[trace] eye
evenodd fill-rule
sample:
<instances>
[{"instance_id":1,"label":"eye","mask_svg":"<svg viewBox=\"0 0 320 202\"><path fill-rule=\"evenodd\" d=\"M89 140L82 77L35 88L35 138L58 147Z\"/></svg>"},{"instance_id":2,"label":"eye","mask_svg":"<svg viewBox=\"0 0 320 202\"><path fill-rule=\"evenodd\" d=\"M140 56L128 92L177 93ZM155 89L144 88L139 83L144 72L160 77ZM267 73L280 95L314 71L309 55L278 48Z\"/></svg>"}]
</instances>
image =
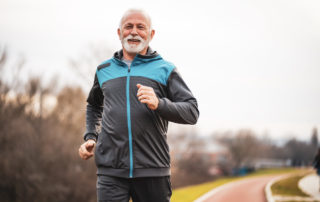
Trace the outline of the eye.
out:
<instances>
[{"instance_id":1,"label":"eye","mask_svg":"<svg viewBox=\"0 0 320 202\"><path fill-rule=\"evenodd\" d=\"M128 24L123 27L126 29L132 29L133 26L130 24Z\"/></svg>"},{"instance_id":2,"label":"eye","mask_svg":"<svg viewBox=\"0 0 320 202\"><path fill-rule=\"evenodd\" d=\"M145 26L143 25L138 25L137 28L141 30L145 29Z\"/></svg>"}]
</instances>

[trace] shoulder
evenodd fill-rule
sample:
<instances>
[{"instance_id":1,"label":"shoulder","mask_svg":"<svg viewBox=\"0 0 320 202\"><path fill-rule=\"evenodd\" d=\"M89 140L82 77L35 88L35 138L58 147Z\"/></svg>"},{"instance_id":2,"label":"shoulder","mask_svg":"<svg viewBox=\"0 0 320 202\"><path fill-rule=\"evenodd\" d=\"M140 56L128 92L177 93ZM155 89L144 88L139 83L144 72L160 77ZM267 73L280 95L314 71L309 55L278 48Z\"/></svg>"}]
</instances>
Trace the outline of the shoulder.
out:
<instances>
[{"instance_id":1,"label":"shoulder","mask_svg":"<svg viewBox=\"0 0 320 202\"><path fill-rule=\"evenodd\" d=\"M174 64L173 63L163 59L162 57L159 61L161 64L169 70L171 71L176 68Z\"/></svg>"},{"instance_id":2,"label":"shoulder","mask_svg":"<svg viewBox=\"0 0 320 202\"><path fill-rule=\"evenodd\" d=\"M109 67L113 62L114 64L113 59L109 59L107 60L106 60L101 63L97 66L97 71L98 71L104 68Z\"/></svg>"}]
</instances>

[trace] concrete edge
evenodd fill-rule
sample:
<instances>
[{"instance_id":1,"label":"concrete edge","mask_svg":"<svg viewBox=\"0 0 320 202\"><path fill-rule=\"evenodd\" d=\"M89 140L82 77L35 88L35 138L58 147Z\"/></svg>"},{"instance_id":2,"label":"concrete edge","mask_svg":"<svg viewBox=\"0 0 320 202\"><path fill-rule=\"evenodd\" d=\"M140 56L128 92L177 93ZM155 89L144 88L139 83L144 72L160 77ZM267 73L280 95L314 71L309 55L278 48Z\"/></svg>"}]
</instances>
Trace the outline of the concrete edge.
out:
<instances>
[{"instance_id":1,"label":"concrete edge","mask_svg":"<svg viewBox=\"0 0 320 202\"><path fill-rule=\"evenodd\" d=\"M312 174L308 174L304 176L304 177L299 180L298 184L298 188L304 193L310 197L316 200L320 200L316 198L311 194L313 193L311 193L307 190L302 187L304 186L301 186L301 182L304 178L309 177L317 174L313 173L310 173Z\"/></svg>"},{"instance_id":2,"label":"concrete edge","mask_svg":"<svg viewBox=\"0 0 320 202\"><path fill-rule=\"evenodd\" d=\"M271 186L278 181L282 180L283 179L287 178L291 176L290 174L285 174L287 175L284 175L276 177L269 182L265 187L265 194L267 201L268 202L275 202L273 195L272 196Z\"/></svg>"}]
</instances>

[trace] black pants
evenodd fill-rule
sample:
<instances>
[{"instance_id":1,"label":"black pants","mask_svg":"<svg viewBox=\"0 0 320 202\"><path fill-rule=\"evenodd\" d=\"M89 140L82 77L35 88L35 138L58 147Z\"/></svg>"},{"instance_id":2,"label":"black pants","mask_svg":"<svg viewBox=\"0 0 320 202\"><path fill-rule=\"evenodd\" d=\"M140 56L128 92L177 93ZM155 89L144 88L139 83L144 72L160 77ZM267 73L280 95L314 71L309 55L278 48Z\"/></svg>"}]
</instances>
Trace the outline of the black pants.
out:
<instances>
[{"instance_id":1,"label":"black pants","mask_svg":"<svg viewBox=\"0 0 320 202\"><path fill-rule=\"evenodd\" d=\"M114 177L102 175L97 175L97 194L98 202L128 202L131 197L133 202L170 202L170 198L172 194L171 184L170 180L170 176L160 177L133 178L130 179Z\"/></svg>"}]
</instances>

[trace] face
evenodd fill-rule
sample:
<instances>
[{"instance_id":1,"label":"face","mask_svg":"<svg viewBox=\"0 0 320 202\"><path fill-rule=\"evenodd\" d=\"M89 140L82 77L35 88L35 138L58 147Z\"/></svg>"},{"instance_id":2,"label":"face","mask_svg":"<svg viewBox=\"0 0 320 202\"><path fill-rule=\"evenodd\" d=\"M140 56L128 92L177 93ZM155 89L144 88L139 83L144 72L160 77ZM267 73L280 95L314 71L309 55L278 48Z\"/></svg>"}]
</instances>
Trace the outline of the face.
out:
<instances>
[{"instance_id":1,"label":"face","mask_svg":"<svg viewBox=\"0 0 320 202\"><path fill-rule=\"evenodd\" d=\"M150 30L150 23L146 17L143 14L139 13L132 13L130 14L124 18L121 24L121 29L118 29L118 34L122 44L124 50L128 52L129 53L140 53L144 51L148 48L149 43L153 37L154 33L154 30Z\"/></svg>"}]
</instances>

